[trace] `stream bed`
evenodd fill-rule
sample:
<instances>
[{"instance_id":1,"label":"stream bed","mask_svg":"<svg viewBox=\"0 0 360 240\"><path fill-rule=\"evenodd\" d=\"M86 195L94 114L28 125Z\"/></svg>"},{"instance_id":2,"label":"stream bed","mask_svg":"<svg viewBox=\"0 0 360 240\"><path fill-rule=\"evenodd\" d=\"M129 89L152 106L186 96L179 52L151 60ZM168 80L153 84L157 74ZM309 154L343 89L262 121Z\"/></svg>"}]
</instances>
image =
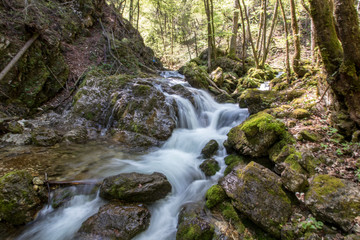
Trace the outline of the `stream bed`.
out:
<instances>
[{"instance_id":1,"label":"stream bed","mask_svg":"<svg viewBox=\"0 0 360 240\"><path fill-rule=\"evenodd\" d=\"M182 76L175 72L165 72L158 80L170 85L182 84L192 92L193 102L178 95L164 93L167 99L175 100L177 104L177 127L173 132L171 137L159 148L153 149L145 153L125 153L113 146L106 146L102 143L78 147L78 149L54 150L57 154L52 165L60 165L63 169L58 179L75 179L79 180L86 179L101 179L105 177L122 173L134 172L150 174L154 172L164 173L172 186L172 191L167 197L148 206L151 212L151 220L149 228L134 238L146 240L175 239L179 211L184 203L202 201L209 187L217 182L222 175L225 168L224 157L227 155L222 143L227 139L227 134L231 128L239 124L248 117L248 109L241 109L235 104L219 104L205 91L192 88L184 81ZM20 240L31 239L46 239L59 240L72 239L84 221L97 212L100 207L106 203L91 188L87 193L79 194L66 204L58 209L54 209L50 206L45 206L34 221L26 226L15 238ZM221 165L221 170L215 175L211 177L206 177L199 167L203 160L201 153L202 148L213 138L219 143L220 148L214 158ZM156 85L158 89L162 91L161 85ZM69 173L65 174L68 168Z\"/></svg>"}]
</instances>

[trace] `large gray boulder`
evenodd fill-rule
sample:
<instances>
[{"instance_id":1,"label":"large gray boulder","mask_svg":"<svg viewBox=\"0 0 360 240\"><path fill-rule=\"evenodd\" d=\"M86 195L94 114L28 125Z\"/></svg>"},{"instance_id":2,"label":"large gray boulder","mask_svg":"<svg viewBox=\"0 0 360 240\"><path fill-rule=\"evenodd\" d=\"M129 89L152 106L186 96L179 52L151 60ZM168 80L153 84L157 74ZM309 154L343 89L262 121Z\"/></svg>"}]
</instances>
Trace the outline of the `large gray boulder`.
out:
<instances>
[{"instance_id":1,"label":"large gray boulder","mask_svg":"<svg viewBox=\"0 0 360 240\"><path fill-rule=\"evenodd\" d=\"M234 207L244 214L255 223L260 226L266 231L270 233L276 237L280 237L281 226L285 224L291 214L291 202L284 191L282 189L280 177L266 168L254 162L250 162L245 168L236 168L221 181L220 184L225 191L228 197L232 199Z\"/></svg>"},{"instance_id":2,"label":"large gray boulder","mask_svg":"<svg viewBox=\"0 0 360 240\"><path fill-rule=\"evenodd\" d=\"M154 173L150 175L145 174L133 173L126 173L122 174L105 178L100 188L100 196L105 199L110 200L115 199L122 200L128 202L153 202L160 199L164 198L172 189L171 185L163 174L159 173Z\"/></svg>"},{"instance_id":3,"label":"large gray boulder","mask_svg":"<svg viewBox=\"0 0 360 240\"><path fill-rule=\"evenodd\" d=\"M356 217L360 216L360 189L355 183L328 175L318 175L313 180L310 185L309 191L305 195L305 204L319 219L336 225L346 232L350 231L354 225L354 221Z\"/></svg>"},{"instance_id":4,"label":"large gray boulder","mask_svg":"<svg viewBox=\"0 0 360 240\"><path fill-rule=\"evenodd\" d=\"M99 212L85 221L74 238L78 240L104 240L108 239L129 240L147 228L150 223L150 212L146 207L132 204L123 205L119 202L112 202L100 208Z\"/></svg>"}]
</instances>

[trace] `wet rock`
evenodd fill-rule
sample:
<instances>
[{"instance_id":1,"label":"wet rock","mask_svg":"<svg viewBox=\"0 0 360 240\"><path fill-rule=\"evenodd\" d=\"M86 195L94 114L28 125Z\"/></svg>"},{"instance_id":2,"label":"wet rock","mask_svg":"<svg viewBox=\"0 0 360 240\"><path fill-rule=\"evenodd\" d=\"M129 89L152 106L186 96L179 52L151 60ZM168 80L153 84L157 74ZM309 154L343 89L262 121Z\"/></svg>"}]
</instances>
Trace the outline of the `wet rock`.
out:
<instances>
[{"instance_id":1,"label":"wet rock","mask_svg":"<svg viewBox=\"0 0 360 240\"><path fill-rule=\"evenodd\" d=\"M79 126L79 127L68 132L64 135L63 141L69 142L72 143L86 143L88 139L87 131L86 127L82 126Z\"/></svg>"},{"instance_id":2,"label":"wet rock","mask_svg":"<svg viewBox=\"0 0 360 240\"><path fill-rule=\"evenodd\" d=\"M208 79L209 77L206 68L207 67L199 66L194 62L189 62L183 67L178 71L185 76L185 80L193 87L197 88L208 89L209 85Z\"/></svg>"},{"instance_id":3,"label":"wet rock","mask_svg":"<svg viewBox=\"0 0 360 240\"><path fill-rule=\"evenodd\" d=\"M7 143L17 145L17 146L28 145L32 143L32 137L30 133L16 134L6 133L1 139L1 141Z\"/></svg>"},{"instance_id":4,"label":"wet rock","mask_svg":"<svg viewBox=\"0 0 360 240\"><path fill-rule=\"evenodd\" d=\"M276 100L276 96L275 92L269 91L261 91L257 89L247 89L242 93L238 99L239 105L242 108L248 108L250 114L255 114L266 109L270 108L271 104Z\"/></svg>"},{"instance_id":5,"label":"wet rock","mask_svg":"<svg viewBox=\"0 0 360 240\"><path fill-rule=\"evenodd\" d=\"M230 95L225 93L220 93L222 94L217 95L215 98L216 101L220 103L235 103L235 101Z\"/></svg>"},{"instance_id":6,"label":"wet rock","mask_svg":"<svg viewBox=\"0 0 360 240\"><path fill-rule=\"evenodd\" d=\"M240 156L233 154L228 156L224 159L226 165L228 165L224 172L224 175L226 175L230 173L233 169L239 165L242 165L244 167L251 161L246 161L246 159L242 156Z\"/></svg>"},{"instance_id":7,"label":"wet rock","mask_svg":"<svg viewBox=\"0 0 360 240\"><path fill-rule=\"evenodd\" d=\"M176 234L176 240L189 240L193 239L210 240L213 238L214 232L214 226L207 220L205 212L202 205L197 203L191 203L184 205L179 215L178 226L178 230Z\"/></svg>"},{"instance_id":8,"label":"wet rock","mask_svg":"<svg viewBox=\"0 0 360 240\"><path fill-rule=\"evenodd\" d=\"M76 235L74 239L90 240L101 239L103 240L108 239L130 240L135 236L146 229L150 223L150 213L148 209L141 205L129 204L124 205L119 202L112 202L100 208L99 212L88 219L84 222Z\"/></svg>"},{"instance_id":9,"label":"wet rock","mask_svg":"<svg viewBox=\"0 0 360 240\"><path fill-rule=\"evenodd\" d=\"M266 231L272 234L276 237L280 237L281 226L285 224L291 214L291 204L290 200L282 189L280 179L277 175L266 168L254 162L250 162L245 168L237 168L225 177L220 183L220 184L225 191L228 197L232 199L234 207L244 214L255 223L262 227Z\"/></svg>"},{"instance_id":10,"label":"wet rock","mask_svg":"<svg viewBox=\"0 0 360 240\"><path fill-rule=\"evenodd\" d=\"M158 89L153 86L151 82L144 79L138 80L132 79L133 77L126 75L120 75L105 77L94 72L85 79L85 83L75 96L73 112L72 113L74 117L82 117L104 127L128 131L141 136L141 135L161 141L168 139L176 125L176 121L175 102L167 102L165 95Z\"/></svg>"},{"instance_id":11,"label":"wet rock","mask_svg":"<svg viewBox=\"0 0 360 240\"><path fill-rule=\"evenodd\" d=\"M252 157L258 157L267 156L271 147L279 140L285 136L287 132L283 123L277 120L272 116L266 113L262 112L252 116L244 122L236 127L232 128L228 134L228 139L224 144L227 150L231 152L235 152L240 155L246 155Z\"/></svg>"},{"instance_id":12,"label":"wet rock","mask_svg":"<svg viewBox=\"0 0 360 240\"><path fill-rule=\"evenodd\" d=\"M212 176L216 174L216 172L220 170L220 167L218 163L215 159L208 159L204 161L203 161L199 167L202 170L206 176Z\"/></svg>"},{"instance_id":13,"label":"wet rock","mask_svg":"<svg viewBox=\"0 0 360 240\"><path fill-rule=\"evenodd\" d=\"M282 171L281 176L281 180L285 188L290 191L295 193L296 192L304 192L308 186L309 184L306 175L302 174L297 171L294 170L289 167L285 167L284 171Z\"/></svg>"},{"instance_id":14,"label":"wet rock","mask_svg":"<svg viewBox=\"0 0 360 240\"><path fill-rule=\"evenodd\" d=\"M52 146L61 141L61 137L55 130L48 128L43 127L35 129L31 134L33 144L40 146Z\"/></svg>"},{"instance_id":15,"label":"wet rock","mask_svg":"<svg viewBox=\"0 0 360 240\"><path fill-rule=\"evenodd\" d=\"M310 117L310 112L308 110L302 109L295 109L291 114L293 118L300 119L302 119Z\"/></svg>"},{"instance_id":16,"label":"wet rock","mask_svg":"<svg viewBox=\"0 0 360 240\"><path fill-rule=\"evenodd\" d=\"M171 185L163 174L159 173L154 173L150 175L135 173L125 173L105 178L100 188L100 196L108 200L115 199L122 200L128 202L153 202L160 199L164 198L171 190Z\"/></svg>"},{"instance_id":17,"label":"wet rock","mask_svg":"<svg viewBox=\"0 0 360 240\"><path fill-rule=\"evenodd\" d=\"M209 158L213 156L219 148L219 145L216 140L210 140L205 146L202 150L201 153L205 158Z\"/></svg>"},{"instance_id":18,"label":"wet rock","mask_svg":"<svg viewBox=\"0 0 360 240\"><path fill-rule=\"evenodd\" d=\"M42 199L38 196L37 192L33 190L32 179L33 179L31 175L25 171L16 171L7 174L0 179L0 221L4 221L10 224L15 225L19 225L27 223L33 220L35 214L37 210L41 207Z\"/></svg>"},{"instance_id":19,"label":"wet rock","mask_svg":"<svg viewBox=\"0 0 360 240\"><path fill-rule=\"evenodd\" d=\"M70 201L76 194L76 188L74 187L67 187L69 188L64 188L56 189L56 190L52 192L51 201L50 203L53 208L58 208L62 206L66 203Z\"/></svg>"},{"instance_id":20,"label":"wet rock","mask_svg":"<svg viewBox=\"0 0 360 240\"><path fill-rule=\"evenodd\" d=\"M355 183L328 175L318 175L313 180L310 185L309 191L305 194L305 204L313 213L319 219L339 226L343 231L348 232L351 230L354 224L354 219L360 215L360 192L359 188Z\"/></svg>"},{"instance_id":21,"label":"wet rock","mask_svg":"<svg viewBox=\"0 0 360 240\"><path fill-rule=\"evenodd\" d=\"M128 146L129 147L134 148L136 147L142 149L146 149L153 146L159 146L161 142L156 139L142 134L136 133L130 131L126 131L122 130L118 131L116 129L116 133L112 136L112 140L118 143L120 143Z\"/></svg>"}]
</instances>

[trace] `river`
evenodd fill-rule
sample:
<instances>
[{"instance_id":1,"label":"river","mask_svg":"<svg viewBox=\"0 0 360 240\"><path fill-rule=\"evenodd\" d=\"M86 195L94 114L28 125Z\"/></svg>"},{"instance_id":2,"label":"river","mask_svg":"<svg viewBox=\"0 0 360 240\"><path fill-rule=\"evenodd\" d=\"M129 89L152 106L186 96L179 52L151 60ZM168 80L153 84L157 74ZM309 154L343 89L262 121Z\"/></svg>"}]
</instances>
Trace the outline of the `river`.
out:
<instances>
[{"instance_id":1,"label":"river","mask_svg":"<svg viewBox=\"0 0 360 240\"><path fill-rule=\"evenodd\" d=\"M180 84L186 87L192 92L194 102L177 95L164 93L168 99L175 99L178 107L178 115L177 127L170 138L159 148L147 153L134 155L124 154L113 154L103 162L96 164L96 168L91 171L91 178L98 179L121 173L132 172L147 173L160 172L166 175L172 186L172 192L166 198L149 205L151 213L151 221L149 229L134 238L138 240L148 240L175 239L178 215L183 204L190 202L195 202L203 200L206 192L209 187L217 182L222 175L226 167L224 160L226 153L222 143L227 139L226 135L231 128L239 124L248 117L248 109L241 109L235 104L219 104L205 91L192 88L184 81L182 76L175 72L164 72L158 80L170 85ZM36 219L26 227L16 239L23 240L33 239L46 240L60 240L71 239L86 219L97 212L100 207L106 203L96 194L79 194L61 208L54 209L50 206L45 206ZM220 147L214 159L219 162L221 169L217 174L211 177L206 177L199 168L203 160L201 156L201 149L213 138L219 143ZM155 85L159 90L163 91L160 85ZM84 158L82 164L89 164ZM104 151L104 155L109 154Z\"/></svg>"}]
</instances>

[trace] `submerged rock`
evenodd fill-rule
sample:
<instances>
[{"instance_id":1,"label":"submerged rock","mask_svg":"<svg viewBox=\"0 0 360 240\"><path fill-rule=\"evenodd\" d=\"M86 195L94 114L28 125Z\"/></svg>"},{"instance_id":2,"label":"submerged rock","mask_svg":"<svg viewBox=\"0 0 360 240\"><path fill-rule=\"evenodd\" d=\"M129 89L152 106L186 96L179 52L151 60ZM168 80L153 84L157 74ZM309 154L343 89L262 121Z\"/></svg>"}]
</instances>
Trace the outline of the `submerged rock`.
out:
<instances>
[{"instance_id":1,"label":"submerged rock","mask_svg":"<svg viewBox=\"0 0 360 240\"><path fill-rule=\"evenodd\" d=\"M16 171L7 174L0 179L0 220L13 225L19 225L27 223L33 220L36 212L41 206L42 200L34 189L32 183L32 176L25 171Z\"/></svg>"},{"instance_id":2,"label":"submerged rock","mask_svg":"<svg viewBox=\"0 0 360 240\"><path fill-rule=\"evenodd\" d=\"M30 133L16 134L14 134L8 133L4 135L0 140L3 142L16 145L18 146L27 145L31 144L32 141L32 137Z\"/></svg>"},{"instance_id":3,"label":"submerged rock","mask_svg":"<svg viewBox=\"0 0 360 240\"><path fill-rule=\"evenodd\" d=\"M210 240L213 238L214 232L214 226L207 220L205 212L202 205L197 203L189 203L189 204L184 205L179 215L178 226L178 230L176 236L176 240L194 240L192 239Z\"/></svg>"},{"instance_id":4,"label":"submerged rock","mask_svg":"<svg viewBox=\"0 0 360 240\"><path fill-rule=\"evenodd\" d=\"M219 145L216 140L210 140L205 146L202 150L201 153L205 158L209 158L213 156L219 148Z\"/></svg>"},{"instance_id":5,"label":"submerged rock","mask_svg":"<svg viewBox=\"0 0 360 240\"><path fill-rule=\"evenodd\" d=\"M209 159L207 160L206 160L199 166L202 171L203 171L206 176L212 176L216 174L216 172L220 170L220 167L218 163L215 159Z\"/></svg>"},{"instance_id":6,"label":"submerged rock","mask_svg":"<svg viewBox=\"0 0 360 240\"><path fill-rule=\"evenodd\" d=\"M329 175L318 175L313 180L310 185L309 191L305 194L305 204L319 219L339 226L343 231L347 232L351 230L354 225L354 219L360 215L360 192L359 188L355 183L337 178Z\"/></svg>"},{"instance_id":7,"label":"submerged rock","mask_svg":"<svg viewBox=\"0 0 360 240\"><path fill-rule=\"evenodd\" d=\"M285 224L291 214L291 202L282 188L280 177L266 168L254 162L250 162L245 168L237 168L225 177L220 183L220 184L227 194L233 201L233 205L255 223L262 227L266 231L277 237L280 237L281 226Z\"/></svg>"},{"instance_id":8,"label":"submerged rock","mask_svg":"<svg viewBox=\"0 0 360 240\"><path fill-rule=\"evenodd\" d=\"M279 140L286 135L287 132L284 124L276 119L272 116L266 113L262 112L252 116L244 122L230 130L227 141L224 144L227 150L231 152L235 152L234 151L240 155L246 155L252 157L261 157L269 155L269 149Z\"/></svg>"},{"instance_id":9,"label":"submerged rock","mask_svg":"<svg viewBox=\"0 0 360 240\"><path fill-rule=\"evenodd\" d=\"M105 178L100 188L100 196L108 200L116 199L121 200L128 202L153 202L160 199L164 198L172 189L171 185L163 174L159 173L154 173L150 175L135 173L125 173Z\"/></svg>"},{"instance_id":10,"label":"submerged rock","mask_svg":"<svg viewBox=\"0 0 360 240\"><path fill-rule=\"evenodd\" d=\"M150 223L150 213L148 209L140 205L129 204L123 205L119 202L112 202L100 208L99 212L88 219L84 222L76 235L73 239L92 240L99 239L103 240L108 239L130 240L135 236L146 229Z\"/></svg>"}]
</instances>

